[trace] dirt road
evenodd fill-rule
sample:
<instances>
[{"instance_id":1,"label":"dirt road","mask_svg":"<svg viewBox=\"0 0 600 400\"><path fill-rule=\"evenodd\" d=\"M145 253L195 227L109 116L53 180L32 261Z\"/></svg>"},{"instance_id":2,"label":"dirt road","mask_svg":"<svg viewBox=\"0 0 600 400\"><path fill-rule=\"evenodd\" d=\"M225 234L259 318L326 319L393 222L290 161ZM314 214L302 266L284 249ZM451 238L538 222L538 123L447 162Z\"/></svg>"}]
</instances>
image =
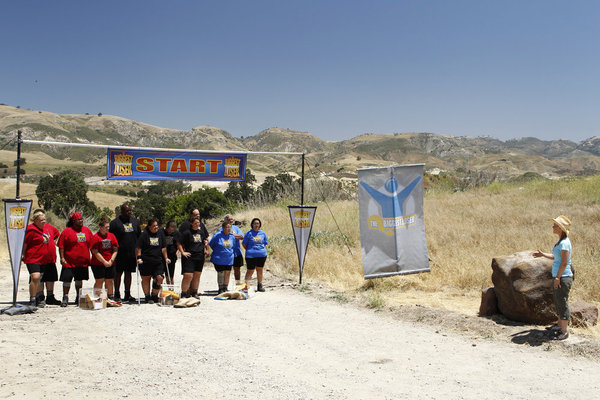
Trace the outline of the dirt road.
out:
<instances>
[{"instance_id":1,"label":"dirt road","mask_svg":"<svg viewBox=\"0 0 600 400\"><path fill-rule=\"evenodd\" d=\"M550 397L572 399L597 398L600 391L600 368L595 362L513 344L471 339L425 326L411 324L369 311L330 301L322 301L288 287L276 286L247 301L218 301L205 295L199 308L177 309L148 305L131 305L98 311L83 311L71 305L67 308L47 307L34 314L14 317L0 315L0 398L181 399L257 398L266 399L545 399ZM0 301L8 303L12 297L12 284L6 260L0 270ZM217 276L208 263L200 287L206 291L215 289ZM19 300L26 300L27 273L23 270Z\"/></svg>"}]
</instances>

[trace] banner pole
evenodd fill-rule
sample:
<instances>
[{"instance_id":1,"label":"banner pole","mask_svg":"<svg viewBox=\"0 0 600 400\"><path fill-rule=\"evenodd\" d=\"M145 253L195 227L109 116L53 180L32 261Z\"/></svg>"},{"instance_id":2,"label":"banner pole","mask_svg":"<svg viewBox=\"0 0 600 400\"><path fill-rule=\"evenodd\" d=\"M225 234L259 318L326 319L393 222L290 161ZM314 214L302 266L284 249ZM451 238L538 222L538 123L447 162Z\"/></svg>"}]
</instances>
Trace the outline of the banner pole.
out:
<instances>
[{"instance_id":1,"label":"banner pole","mask_svg":"<svg viewBox=\"0 0 600 400\"><path fill-rule=\"evenodd\" d=\"M17 154L16 175L16 199L20 199L20 178L21 172L20 163L21 153L22 135L22 131L18 129L17 136Z\"/></svg>"},{"instance_id":2,"label":"banner pole","mask_svg":"<svg viewBox=\"0 0 600 400\"><path fill-rule=\"evenodd\" d=\"M304 173L305 163L305 153L302 153L302 165L301 184L301 200L300 205L303 206L304 204L304 179L305 171Z\"/></svg>"}]
</instances>

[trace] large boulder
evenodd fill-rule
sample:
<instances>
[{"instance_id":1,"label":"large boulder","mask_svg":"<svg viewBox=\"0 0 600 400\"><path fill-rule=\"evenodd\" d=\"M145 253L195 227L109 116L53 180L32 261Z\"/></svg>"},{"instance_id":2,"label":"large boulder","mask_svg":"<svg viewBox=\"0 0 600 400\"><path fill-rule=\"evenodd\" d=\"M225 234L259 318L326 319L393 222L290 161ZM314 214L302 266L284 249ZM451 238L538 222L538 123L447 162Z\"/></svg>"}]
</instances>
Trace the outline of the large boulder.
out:
<instances>
[{"instance_id":1,"label":"large boulder","mask_svg":"<svg viewBox=\"0 0 600 400\"><path fill-rule=\"evenodd\" d=\"M531 255L534 251L525 251L506 256L492 258L492 279L497 300L498 309L503 315L512 320L537 324L546 324L556 321L557 317L552 294L552 277L551 272L552 260L545 258L535 258Z\"/></svg>"},{"instance_id":2,"label":"large boulder","mask_svg":"<svg viewBox=\"0 0 600 400\"><path fill-rule=\"evenodd\" d=\"M482 290L481 305L480 303L479 315L484 316L490 316L498 313L497 297L495 293L494 287L489 287Z\"/></svg>"}]
</instances>

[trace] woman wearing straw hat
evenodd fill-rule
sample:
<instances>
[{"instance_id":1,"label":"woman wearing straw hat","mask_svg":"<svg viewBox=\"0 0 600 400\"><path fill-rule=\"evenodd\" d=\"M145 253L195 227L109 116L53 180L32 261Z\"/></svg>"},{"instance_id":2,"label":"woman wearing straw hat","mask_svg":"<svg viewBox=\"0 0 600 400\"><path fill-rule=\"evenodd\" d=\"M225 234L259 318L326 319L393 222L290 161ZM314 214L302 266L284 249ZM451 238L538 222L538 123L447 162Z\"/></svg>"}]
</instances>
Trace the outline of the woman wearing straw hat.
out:
<instances>
[{"instance_id":1,"label":"woman wearing straw hat","mask_svg":"<svg viewBox=\"0 0 600 400\"><path fill-rule=\"evenodd\" d=\"M569 292L573 282L573 274L571 266L571 255L572 251L570 239L568 238L571 222L566 216L562 215L548 221L553 221L553 233L560 237L554 246L551 254L542 252L539 250L531 254L535 257L543 257L554 260L552 266L553 288L554 301L556 306L559 319L557 324L550 329L553 333L552 339L557 340L563 340L569 337L568 328L568 324L570 317L570 311L568 301Z\"/></svg>"}]
</instances>

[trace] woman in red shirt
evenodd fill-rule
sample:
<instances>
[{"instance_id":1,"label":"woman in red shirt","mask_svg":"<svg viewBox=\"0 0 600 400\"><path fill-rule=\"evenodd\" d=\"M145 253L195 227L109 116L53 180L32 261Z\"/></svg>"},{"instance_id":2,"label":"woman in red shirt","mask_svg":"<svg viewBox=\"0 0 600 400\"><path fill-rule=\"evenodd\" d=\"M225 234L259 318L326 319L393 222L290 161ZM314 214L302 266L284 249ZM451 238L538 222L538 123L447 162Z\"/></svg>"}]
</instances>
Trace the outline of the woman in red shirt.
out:
<instances>
[{"instance_id":1,"label":"woman in red shirt","mask_svg":"<svg viewBox=\"0 0 600 400\"><path fill-rule=\"evenodd\" d=\"M118 251L118 243L115 235L109 232L109 221L103 218L99 223L99 231L93 235L90 246L92 255L90 263L95 280L94 289L102 289L104 284L109 299L113 299L114 289L113 280L115 276L115 266L113 265Z\"/></svg>"},{"instance_id":2,"label":"woman in red shirt","mask_svg":"<svg viewBox=\"0 0 600 400\"><path fill-rule=\"evenodd\" d=\"M60 279L63 283L63 295L61 307L66 307L68 303L68 295L72 281L75 280L76 296L76 304L78 304L79 296L79 290L82 286L82 280L89 280L89 272L88 267L90 263L90 245L93 234L87 227L83 226L83 218L81 214L77 212L71 215L67 224L67 227L63 230L59 239L59 249L62 267Z\"/></svg>"},{"instance_id":3,"label":"woman in red shirt","mask_svg":"<svg viewBox=\"0 0 600 400\"><path fill-rule=\"evenodd\" d=\"M37 296L40 291L40 282L44 269L45 264L49 263L50 257L49 253L50 243L54 238L50 229L51 225L46 224L45 213L41 210L35 210L32 219L32 224L28 225L26 230L25 241L22 260L27 266L30 276L29 288L30 296L30 305L35 306L44 307L46 303L42 300L38 300ZM54 243L52 242L51 250L55 250Z\"/></svg>"}]
</instances>

